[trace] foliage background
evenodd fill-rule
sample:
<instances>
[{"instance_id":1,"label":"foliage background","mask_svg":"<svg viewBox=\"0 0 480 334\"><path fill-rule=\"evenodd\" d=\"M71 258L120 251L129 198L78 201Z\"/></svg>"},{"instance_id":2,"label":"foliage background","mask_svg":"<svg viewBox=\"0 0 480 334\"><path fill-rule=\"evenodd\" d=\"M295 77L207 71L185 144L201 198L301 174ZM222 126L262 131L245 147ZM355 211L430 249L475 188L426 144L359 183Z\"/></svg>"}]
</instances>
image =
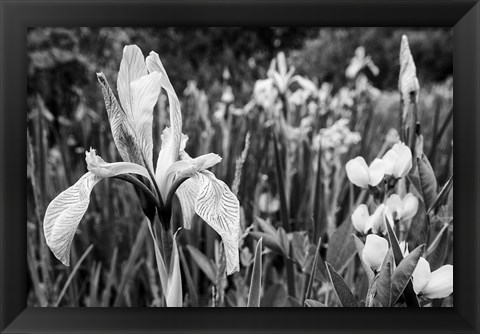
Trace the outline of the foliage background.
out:
<instances>
[{"instance_id":1,"label":"foliage background","mask_svg":"<svg viewBox=\"0 0 480 334\"><path fill-rule=\"evenodd\" d=\"M214 113L223 93L225 68L230 74L229 82L235 95L234 105L239 108L250 101L255 81L265 77L271 60L279 51L284 51L297 73L320 84L325 81L333 84L333 95L342 87L351 85L344 73L357 46L363 45L380 70L380 75L368 77L373 85L382 91L381 101L375 105L376 124L370 125L373 132L362 134L367 145L362 146L364 155L373 158L383 142L375 139L376 132L384 138L389 128L394 127L398 110L398 53L402 33L408 36L422 90L420 94L423 110L437 110L421 114L426 147L431 148L434 114L438 114L440 120L445 119L450 105L436 96L440 86L451 91L451 84L444 84L453 73L453 32L446 28L305 28L301 27L249 28L193 28L169 27L165 28L30 28L27 35L27 106L29 137L28 195L27 207L28 217L29 305L94 306L139 306L156 305L155 292L159 288L155 276L152 248L144 230L139 227L142 221L141 209L130 186L117 181L106 180L94 189L91 203L74 243L72 264L76 262L90 245L95 245L71 280L66 280L73 268L63 267L49 252L44 243L41 225L46 206L60 192L76 181L85 172L84 149L95 147L106 161L120 161L111 137L103 101L95 73L103 71L111 83L115 83L124 44L136 44L147 54L151 49L158 53L183 104L184 130L191 139L186 150L193 156L205 152L222 153L222 138L220 126L214 122ZM238 197L245 211L244 224L250 226L258 209L253 197L260 183L260 175L264 174L274 179L273 159L262 161L262 130L253 117L245 121L234 121L231 130L234 139L228 149L229 159L215 171L229 185L233 183L235 160L242 152L246 130L251 130L251 149L245 163ZM196 81L198 89L204 90L208 98L208 117L212 123L215 139L206 147L202 146L203 124L183 92L191 79ZM203 223L196 230L185 232L185 244L193 245L215 261L215 234ZM447 180L451 150L451 127L446 137L429 156L441 185ZM185 249L185 257L199 290L199 305L210 305L211 287L203 272L191 262L190 253ZM304 223L311 218L306 211L299 209L295 218ZM282 268L281 259L272 258L273 268ZM229 285L238 288L241 284L230 279ZM164 127L164 118L158 121Z\"/></svg>"}]
</instances>

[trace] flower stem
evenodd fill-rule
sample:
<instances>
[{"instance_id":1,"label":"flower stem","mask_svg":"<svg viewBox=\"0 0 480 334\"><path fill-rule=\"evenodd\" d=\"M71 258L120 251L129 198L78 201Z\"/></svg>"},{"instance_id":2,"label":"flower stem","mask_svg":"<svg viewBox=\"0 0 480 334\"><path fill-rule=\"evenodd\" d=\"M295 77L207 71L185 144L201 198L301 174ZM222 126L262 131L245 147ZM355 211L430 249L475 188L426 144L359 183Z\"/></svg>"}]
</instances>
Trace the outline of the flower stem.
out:
<instances>
[{"instance_id":1,"label":"flower stem","mask_svg":"<svg viewBox=\"0 0 480 334\"><path fill-rule=\"evenodd\" d=\"M130 183L137 187L145 193L154 203L158 210L162 210L162 206L158 199L145 184L140 181L136 178L129 174L121 174L113 177Z\"/></svg>"}]
</instances>

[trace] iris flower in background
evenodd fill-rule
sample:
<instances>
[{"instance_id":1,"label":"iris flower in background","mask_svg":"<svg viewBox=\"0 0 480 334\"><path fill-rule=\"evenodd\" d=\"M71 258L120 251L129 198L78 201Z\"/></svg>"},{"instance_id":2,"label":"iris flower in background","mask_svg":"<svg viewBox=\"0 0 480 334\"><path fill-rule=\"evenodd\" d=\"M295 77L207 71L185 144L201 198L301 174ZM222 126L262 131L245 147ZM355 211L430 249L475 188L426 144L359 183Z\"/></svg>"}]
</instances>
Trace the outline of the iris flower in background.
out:
<instances>
[{"instance_id":1,"label":"iris flower in background","mask_svg":"<svg viewBox=\"0 0 480 334\"><path fill-rule=\"evenodd\" d=\"M222 161L218 155L210 153L192 159L184 150L188 137L182 133L182 119L179 101L158 55L154 51L145 59L140 49L134 45L128 45L124 49L117 82L119 101L115 97L103 73L97 74L103 93L111 129L115 143L124 162L106 163L92 150L86 153L87 167L89 171L72 186L57 196L48 206L44 220L44 231L47 244L58 259L68 266L71 244L76 230L88 207L90 194L94 185L104 178L130 173L142 176L142 181L146 188L154 190L154 196L160 212L171 212L172 199L175 194L179 198L183 215L184 227L189 228L192 217L196 213L221 236L226 250L227 274L233 273L239 266L238 239L240 227L238 199L223 182L207 169ZM162 141L156 167L154 169L152 132L153 124L153 109L158 100L162 87L167 93L170 109L170 127L165 128L161 137Z\"/></svg>"}]
</instances>

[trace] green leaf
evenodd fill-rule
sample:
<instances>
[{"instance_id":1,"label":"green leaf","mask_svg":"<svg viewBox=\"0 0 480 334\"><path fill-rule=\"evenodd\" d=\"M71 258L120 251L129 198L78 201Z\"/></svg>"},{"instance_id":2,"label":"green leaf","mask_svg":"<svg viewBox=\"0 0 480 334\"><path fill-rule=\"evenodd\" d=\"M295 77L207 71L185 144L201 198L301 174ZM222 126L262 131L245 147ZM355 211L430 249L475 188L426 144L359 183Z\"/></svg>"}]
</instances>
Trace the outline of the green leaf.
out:
<instances>
[{"instance_id":1,"label":"green leaf","mask_svg":"<svg viewBox=\"0 0 480 334\"><path fill-rule=\"evenodd\" d=\"M186 259L183 251L182 248L177 249L179 250L180 260L182 265L182 269L185 276L185 280L187 284L189 295L190 293L191 306L194 307L198 307L198 296L197 289L195 285Z\"/></svg>"},{"instance_id":2,"label":"green leaf","mask_svg":"<svg viewBox=\"0 0 480 334\"><path fill-rule=\"evenodd\" d=\"M358 307L358 304L353 294L343 279L335 270L330 263L326 262L327 268L329 273L331 281L333 285L337 295L343 307Z\"/></svg>"},{"instance_id":3,"label":"green leaf","mask_svg":"<svg viewBox=\"0 0 480 334\"><path fill-rule=\"evenodd\" d=\"M193 260L197 265L204 273L210 280L213 283L215 283L216 277L216 267L214 263L205 255L198 250L198 249L193 246L189 245L186 246Z\"/></svg>"},{"instance_id":4,"label":"green leaf","mask_svg":"<svg viewBox=\"0 0 480 334\"><path fill-rule=\"evenodd\" d=\"M396 302L400 296L405 290L408 283L411 283L411 276L417 265L418 261L424 250L424 245L421 245L414 250L407 256L402 260L395 270L392 277L392 282L391 299L390 306L394 306Z\"/></svg>"},{"instance_id":5,"label":"green leaf","mask_svg":"<svg viewBox=\"0 0 480 334\"><path fill-rule=\"evenodd\" d=\"M403 259L403 255L396 236L388 220L386 224L388 235L392 249L396 266L398 267ZM403 292L404 293L405 301L408 307L419 307L418 299L413 289L413 283L409 280ZM393 301L393 295L391 300ZM387 215L387 220L389 219Z\"/></svg>"},{"instance_id":6,"label":"green leaf","mask_svg":"<svg viewBox=\"0 0 480 334\"><path fill-rule=\"evenodd\" d=\"M420 182L423 196L423 200L428 211L431 208L437 197L437 181L432 167L428 159L424 153L420 158L417 158L419 175L420 177Z\"/></svg>"},{"instance_id":7,"label":"green leaf","mask_svg":"<svg viewBox=\"0 0 480 334\"><path fill-rule=\"evenodd\" d=\"M309 252L311 246L315 248L310 242L307 235L305 231L296 231L291 233L290 248L291 248L292 258L304 269L310 256ZM312 259L314 256L313 251L311 251L312 255Z\"/></svg>"},{"instance_id":8,"label":"green leaf","mask_svg":"<svg viewBox=\"0 0 480 334\"><path fill-rule=\"evenodd\" d=\"M255 221L262 231L267 234L273 237L276 237L277 235L277 231L274 226L270 223L270 221L265 220L259 217L254 217Z\"/></svg>"},{"instance_id":9,"label":"green leaf","mask_svg":"<svg viewBox=\"0 0 480 334\"><path fill-rule=\"evenodd\" d=\"M326 261L332 264L332 265L338 272L342 272L354 257L356 248L355 244L351 237L350 237L353 232L353 226L350 221L350 219L347 219L341 224L333 234L329 242L329 247L326 256Z\"/></svg>"},{"instance_id":10,"label":"green leaf","mask_svg":"<svg viewBox=\"0 0 480 334\"><path fill-rule=\"evenodd\" d=\"M252 231L252 232L248 233L256 240L264 239L263 240L263 242L267 248L280 254L286 255L283 250L276 236L275 238L268 234L263 232Z\"/></svg>"},{"instance_id":11,"label":"green leaf","mask_svg":"<svg viewBox=\"0 0 480 334\"><path fill-rule=\"evenodd\" d=\"M426 252L426 256L425 256L428 261L430 265L431 271L433 271L437 269L443 265L445 258L448 254L449 242L449 232L448 230L449 224L445 224L440 231L434 240L429 246Z\"/></svg>"},{"instance_id":12,"label":"green leaf","mask_svg":"<svg viewBox=\"0 0 480 334\"><path fill-rule=\"evenodd\" d=\"M290 249L289 245L289 241L287 237L287 235L283 227L278 227L277 232L277 236L281 247L285 255L290 253L289 249Z\"/></svg>"},{"instance_id":13,"label":"green leaf","mask_svg":"<svg viewBox=\"0 0 480 334\"><path fill-rule=\"evenodd\" d=\"M174 234L173 239L172 252L171 257L169 274L168 281L168 290L166 296L166 303L168 307L183 307L183 301L182 282L180 269L178 249L176 239L177 232Z\"/></svg>"},{"instance_id":14,"label":"green leaf","mask_svg":"<svg viewBox=\"0 0 480 334\"><path fill-rule=\"evenodd\" d=\"M317 245L314 259L311 272L310 273L310 277L305 295L305 299L309 298L313 287L313 284L315 280L315 274L317 270L317 265L319 257L321 242L321 238L319 238Z\"/></svg>"},{"instance_id":15,"label":"green leaf","mask_svg":"<svg viewBox=\"0 0 480 334\"><path fill-rule=\"evenodd\" d=\"M310 299L307 299L305 302L305 306L308 307L326 307L326 305L318 301Z\"/></svg>"},{"instance_id":16,"label":"green leaf","mask_svg":"<svg viewBox=\"0 0 480 334\"><path fill-rule=\"evenodd\" d=\"M447 199L447 197L453 185L453 174L452 174L447 182L441 190L437 197L436 197L435 201L429 209L427 213L434 212L436 213L439 207L445 203Z\"/></svg>"},{"instance_id":17,"label":"green leaf","mask_svg":"<svg viewBox=\"0 0 480 334\"><path fill-rule=\"evenodd\" d=\"M272 132L273 140L274 152L276 171L277 188L279 193L281 206L280 207L280 214L282 222L283 227L287 233L292 231L289 224L289 208L287 202L287 196L285 192L284 177L279 147L277 136L274 129ZM287 283L289 296L295 297L295 277L293 265L292 261L288 261L288 257L290 257L290 253L285 255L285 263L287 275Z\"/></svg>"},{"instance_id":18,"label":"green leaf","mask_svg":"<svg viewBox=\"0 0 480 334\"><path fill-rule=\"evenodd\" d=\"M390 305L391 294L392 274L392 269L393 263L389 261L384 265L383 264L376 283L376 297L377 299L383 307L389 307Z\"/></svg>"},{"instance_id":19,"label":"green leaf","mask_svg":"<svg viewBox=\"0 0 480 334\"><path fill-rule=\"evenodd\" d=\"M247 305L249 307L260 307L261 288L262 272L262 238L260 238L257 243L256 248L251 280L249 293Z\"/></svg>"},{"instance_id":20,"label":"green leaf","mask_svg":"<svg viewBox=\"0 0 480 334\"><path fill-rule=\"evenodd\" d=\"M368 278L369 285L371 285L374 279L374 274L370 267L364 263L362 259L362 255L364 247L364 244L356 235L352 234L352 235L356 249L363 267L366 274Z\"/></svg>"}]
</instances>

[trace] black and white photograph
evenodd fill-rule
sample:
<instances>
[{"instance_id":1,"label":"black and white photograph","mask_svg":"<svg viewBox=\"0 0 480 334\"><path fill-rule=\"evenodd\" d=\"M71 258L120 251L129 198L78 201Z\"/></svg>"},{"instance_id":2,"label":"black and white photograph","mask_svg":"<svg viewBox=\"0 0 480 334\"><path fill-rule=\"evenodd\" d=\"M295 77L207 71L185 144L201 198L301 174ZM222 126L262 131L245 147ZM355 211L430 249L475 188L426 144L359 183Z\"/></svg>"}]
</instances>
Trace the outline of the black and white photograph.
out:
<instances>
[{"instance_id":1,"label":"black and white photograph","mask_svg":"<svg viewBox=\"0 0 480 334\"><path fill-rule=\"evenodd\" d=\"M31 27L26 31L27 81L27 306L32 307L454 307L453 200L453 29L449 27L81 27Z\"/></svg>"}]
</instances>

